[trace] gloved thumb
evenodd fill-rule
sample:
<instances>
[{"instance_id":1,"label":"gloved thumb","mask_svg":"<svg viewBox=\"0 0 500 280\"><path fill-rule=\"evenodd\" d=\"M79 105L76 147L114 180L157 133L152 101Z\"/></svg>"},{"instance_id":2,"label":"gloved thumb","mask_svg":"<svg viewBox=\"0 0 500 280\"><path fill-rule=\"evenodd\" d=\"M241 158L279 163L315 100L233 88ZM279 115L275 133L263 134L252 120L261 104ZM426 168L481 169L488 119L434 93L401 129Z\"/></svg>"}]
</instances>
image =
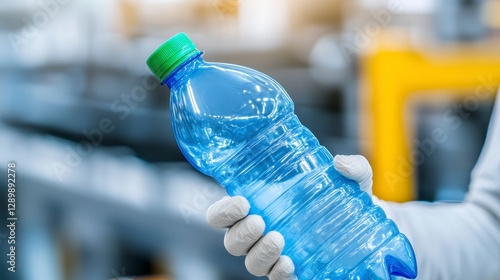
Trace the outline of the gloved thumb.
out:
<instances>
[{"instance_id":1,"label":"gloved thumb","mask_svg":"<svg viewBox=\"0 0 500 280\"><path fill-rule=\"evenodd\" d=\"M361 155L338 155L334 157L334 165L337 171L344 176L350 179L355 181L359 184L361 189L366 192L371 196L372 194L372 179L373 173L370 165L365 157Z\"/></svg>"}]
</instances>

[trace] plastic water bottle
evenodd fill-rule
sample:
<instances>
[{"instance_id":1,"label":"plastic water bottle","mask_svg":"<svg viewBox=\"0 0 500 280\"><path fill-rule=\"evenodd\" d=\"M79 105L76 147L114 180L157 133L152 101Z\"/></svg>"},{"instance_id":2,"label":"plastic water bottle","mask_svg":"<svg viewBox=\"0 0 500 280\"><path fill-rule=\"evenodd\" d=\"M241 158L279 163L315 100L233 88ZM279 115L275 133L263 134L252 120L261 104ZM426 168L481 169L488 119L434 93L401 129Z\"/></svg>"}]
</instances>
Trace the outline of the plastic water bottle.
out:
<instances>
[{"instance_id":1,"label":"plastic water bottle","mask_svg":"<svg viewBox=\"0 0 500 280\"><path fill-rule=\"evenodd\" d=\"M289 256L295 263L297 279L389 279L393 276L416 278L417 270L413 249L405 236L401 234L393 221L387 219L382 209L372 203L371 197L360 189L357 183L340 175L333 166L333 157L308 129L301 124L294 112L294 105L287 93L275 80L260 72L241 66L219 63L208 63L202 58L203 54L184 33L179 33L165 42L149 58L147 62L151 70L171 90L170 106L173 129L178 145L186 158L197 170L213 178L225 188L230 196L242 195L251 203L251 213L261 215L266 223L266 232L274 230L280 232L285 238L285 247L282 254Z\"/></svg>"}]
</instances>

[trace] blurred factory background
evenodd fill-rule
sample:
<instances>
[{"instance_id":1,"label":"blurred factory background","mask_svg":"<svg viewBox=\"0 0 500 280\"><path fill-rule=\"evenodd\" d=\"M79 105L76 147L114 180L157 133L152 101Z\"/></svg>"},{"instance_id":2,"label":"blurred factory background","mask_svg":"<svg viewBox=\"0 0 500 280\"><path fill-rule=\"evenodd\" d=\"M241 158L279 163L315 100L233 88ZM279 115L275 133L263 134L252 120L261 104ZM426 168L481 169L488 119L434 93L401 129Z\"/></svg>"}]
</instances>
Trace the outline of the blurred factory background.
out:
<instances>
[{"instance_id":1,"label":"blurred factory background","mask_svg":"<svg viewBox=\"0 0 500 280\"><path fill-rule=\"evenodd\" d=\"M124 279L233 280L254 279L244 268L243 259L230 256L223 248L223 232L208 228L204 217L206 208L225 194L213 181L194 171L183 159L173 137L169 119L168 88L160 86L144 63L150 53L170 36L182 31L187 33L205 53L205 60L234 63L251 67L268 74L284 86L295 102L297 115L333 154L362 154L368 157L375 171L374 192L386 200L405 201L415 199L461 201L467 190L470 172L480 152L500 79L500 0L355 0L351 1L331 0L115 0L111 1L55 0L0 1L0 149L1 220L6 221L7 161L17 162L18 244L16 274L6 271L7 235L3 228L0 235L1 259L0 279L47 280L74 279Z\"/></svg>"}]
</instances>

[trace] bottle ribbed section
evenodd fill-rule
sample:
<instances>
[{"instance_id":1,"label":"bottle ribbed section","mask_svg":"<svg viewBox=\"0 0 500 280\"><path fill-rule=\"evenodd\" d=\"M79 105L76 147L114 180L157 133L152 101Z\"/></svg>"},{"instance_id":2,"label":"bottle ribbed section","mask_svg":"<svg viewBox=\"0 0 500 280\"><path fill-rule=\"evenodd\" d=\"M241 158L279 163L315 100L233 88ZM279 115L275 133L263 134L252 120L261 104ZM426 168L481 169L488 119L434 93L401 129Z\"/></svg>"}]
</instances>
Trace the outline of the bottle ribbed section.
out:
<instances>
[{"instance_id":1,"label":"bottle ribbed section","mask_svg":"<svg viewBox=\"0 0 500 280\"><path fill-rule=\"evenodd\" d=\"M340 175L333 166L333 156L322 146L308 129L302 126L294 114L280 120L252 139L220 167L218 180L227 190L230 195L241 195L247 198L251 205L251 213L261 215L266 223L266 232L275 230L283 234L286 243L283 253L292 258L296 267L296 275L301 279L340 279L351 275L360 275L368 272L358 269L400 233L394 223L387 219L383 211L373 204L369 195L359 189L358 184ZM374 269L385 265L385 261L377 261L369 266L377 276L388 269Z\"/></svg>"}]
</instances>

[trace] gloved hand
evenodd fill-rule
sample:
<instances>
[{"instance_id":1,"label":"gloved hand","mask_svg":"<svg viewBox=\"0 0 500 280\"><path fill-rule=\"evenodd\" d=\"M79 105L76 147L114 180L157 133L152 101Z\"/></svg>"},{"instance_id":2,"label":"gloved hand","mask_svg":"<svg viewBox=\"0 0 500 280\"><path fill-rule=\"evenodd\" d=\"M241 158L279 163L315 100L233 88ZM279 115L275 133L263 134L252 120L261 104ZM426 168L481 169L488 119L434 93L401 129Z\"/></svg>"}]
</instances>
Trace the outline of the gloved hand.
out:
<instances>
[{"instance_id":1,"label":"gloved hand","mask_svg":"<svg viewBox=\"0 0 500 280\"><path fill-rule=\"evenodd\" d=\"M224 245L228 252L235 256L247 255L245 259L245 264L248 271L255 276L268 276L270 280L289 280L296 279L294 272L294 264L290 258L281 254L285 244L283 236L278 232L272 231L263 236L265 228L265 224L261 216L257 215L248 215L250 208L249 202L243 197L239 196L233 197L226 197L210 206L207 212L207 220L210 225L216 228L229 228L224 239ZM339 155L334 158L334 165L339 173L348 178L358 182L362 190L372 194L372 170L366 158L360 155L353 155L349 156Z\"/></svg>"}]
</instances>

